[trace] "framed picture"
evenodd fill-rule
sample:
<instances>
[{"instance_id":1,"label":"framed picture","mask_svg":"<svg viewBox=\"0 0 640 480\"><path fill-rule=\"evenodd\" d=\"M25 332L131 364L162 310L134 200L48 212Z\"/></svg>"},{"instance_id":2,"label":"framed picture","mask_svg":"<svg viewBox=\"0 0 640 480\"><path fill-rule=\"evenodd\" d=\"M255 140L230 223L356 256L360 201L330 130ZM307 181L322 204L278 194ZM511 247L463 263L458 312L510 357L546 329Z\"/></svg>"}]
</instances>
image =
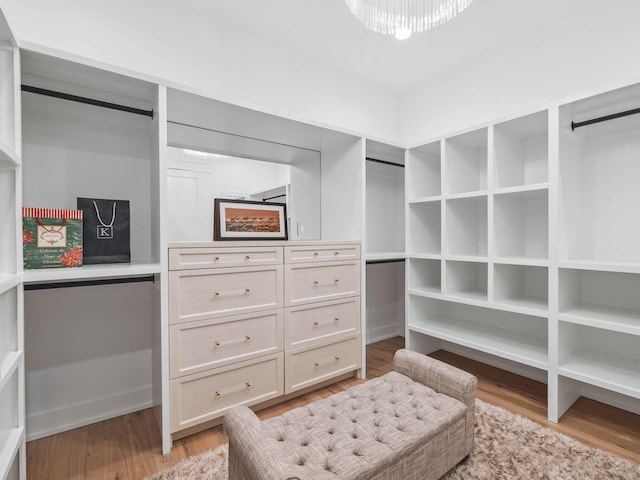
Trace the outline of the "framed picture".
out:
<instances>
[{"instance_id":1,"label":"framed picture","mask_svg":"<svg viewBox=\"0 0 640 480\"><path fill-rule=\"evenodd\" d=\"M214 240L288 240L286 204L282 203L227 199L214 199Z\"/></svg>"}]
</instances>

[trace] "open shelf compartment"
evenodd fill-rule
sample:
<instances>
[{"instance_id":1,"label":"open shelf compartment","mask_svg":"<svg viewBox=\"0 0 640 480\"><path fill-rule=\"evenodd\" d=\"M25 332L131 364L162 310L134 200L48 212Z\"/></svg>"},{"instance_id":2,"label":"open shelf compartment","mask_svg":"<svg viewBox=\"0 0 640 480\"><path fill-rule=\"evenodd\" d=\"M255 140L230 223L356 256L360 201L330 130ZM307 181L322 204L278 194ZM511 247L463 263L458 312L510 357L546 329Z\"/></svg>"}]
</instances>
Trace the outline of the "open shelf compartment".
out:
<instances>
[{"instance_id":1,"label":"open shelf compartment","mask_svg":"<svg viewBox=\"0 0 640 480\"><path fill-rule=\"evenodd\" d=\"M548 132L548 111L543 111L498 124L494 127L495 187L500 188L528 185L548 182L549 137Z\"/></svg>"},{"instance_id":2,"label":"open shelf compartment","mask_svg":"<svg viewBox=\"0 0 640 480\"><path fill-rule=\"evenodd\" d=\"M496 255L501 258L548 259L549 246L549 214L548 189L543 189L512 193L499 194L494 196L494 214Z\"/></svg>"},{"instance_id":3,"label":"open shelf compartment","mask_svg":"<svg viewBox=\"0 0 640 480\"><path fill-rule=\"evenodd\" d=\"M559 334L560 354L558 373L575 380L640 399L640 336L629 335L586 326L560 322Z\"/></svg>"},{"instance_id":4,"label":"open shelf compartment","mask_svg":"<svg viewBox=\"0 0 640 480\"><path fill-rule=\"evenodd\" d=\"M446 139L445 145L446 182L448 195L460 193L481 191L487 189L488 140L488 130L485 128Z\"/></svg>"},{"instance_id":5,"label":"open shelf compartment","mask_svg":"<svg viewBox=\"0 0 640 480\"><path fill-rule=\"evenodd\" d=\"M441 286L441 261L434 259L408 258L408 289L415 292L419 292L429 294L440 294L442 289Z\"/></svg>"},{"instance_id":6,"label":"open shelf compartment","mask_svg":"<svg viewBox=\"0 0 640 480\"><path fill-rule=\"evenodd\" d=\"M407 177L407 182L408 196L409 200L441 195L441 153L440 142L435 142L408 151L408 162L409 174Z\"/></svg>"},{"instance_id":7,"label":"open shelf compartment","mask_svg":"<svg viewBox=\"0 0 640 480\"><path fill-rule=\"evenodd\" d=\"M536 266L504 264L494 264L494 301L505 306L533 310L543 313L548 311L548 268Z\"/></svg>"},{"instance_id":8,"label":"open shelf compartment","mask_svg":"<svg viewBox=\"0 0 640 480\"><path fill-rule=\"evenodd\" d=\"M428 202L410 203L408 209L408 220L409 224L408 233L408 252L419 254L441 254L441 201Z\"/></svg>"},{"instance_id":9,"label":"open shelf compartment","mask_svg":"<svg viewBox=\"0 0 640 480\"><path fill-rule=\"evenodd\" d=\"M559 317L565 321L603 328L640 336L640 274L560 268L559 273Z\"/></svg>"},{"instance_id":10,"label":"open shelf compartment","mask_svg":"<svg viewBox=\"0 0 640 480\"><path fill-rule=\"evenodd\" d=\"M455 261L446 260L446 295L461 297L477 301L487 301L487 286L488 268L487 263L479 262Z\"/></svg>"},{"instance_id":11,"label":"open shelf compartment","mask_svg":"<svg viewBox=\"0 0 640 480\"><path fill-rule=\"evenodd\" d=\"M404 175L405 169L401 167L372 161L366 161L366 244L367 254L374 254L388 252L404 252L404 203L405 199L404 190Z\"/></svg>"},{"instance_id":12,"label":"open shelf compartment","mask_svg":"<svg viewBox=\"0 0 640 480\"><path fill-rule=\"evenodd\" d=\"M530 366L546 370L548 366L547 335L547 321L541 318L476 306L472 306L441 300L410 295L408 306L408 329L414 331Z\"/></svg>"},{"instance_id":13,"label":"open shelf compartment","mask_svg":"<svg viewBox=\"0 0 640 480\"><path fill-rule=\"evenodd\" d=\"M573 260L587 262L636 263L640 260L640 223L635 220L633 214L640 202L640 191L637 180L640 176L640 163L637 158L640 147L640 115L636 114L571 129L571 122L579 122L617 113L640 107L640 84L628 87L578 101L561 107L560 111L559 214L559 257L561 261Z\"/></svg>"},{"instance_id":14,"label":"open shelf compartment","mask_svg":"<svg viewBox=\"0 0 640 480\"><path fill-rule=\"evenodd\" d=\"M446 201L446 219L448 246L448 254L452 255L475 256L487 256L487 196L482 196L468 198L450 199Z\"/></svg>"}]
</instances>

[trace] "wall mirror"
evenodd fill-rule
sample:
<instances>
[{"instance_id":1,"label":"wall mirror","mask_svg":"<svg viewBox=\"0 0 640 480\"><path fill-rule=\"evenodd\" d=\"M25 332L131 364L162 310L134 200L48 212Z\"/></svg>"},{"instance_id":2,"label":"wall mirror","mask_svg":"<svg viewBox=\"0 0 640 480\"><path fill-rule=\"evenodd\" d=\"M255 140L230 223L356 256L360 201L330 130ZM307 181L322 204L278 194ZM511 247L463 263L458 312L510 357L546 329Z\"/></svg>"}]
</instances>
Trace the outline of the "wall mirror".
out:
<instances>
[{"instance_id":1,"label":"wall mirror","mask_svg":"<svg viewBox=\"0 0 640 480\"><path fill-rule=\"evenodd\" d=\"M266 141L239 135L235 135L177 123L169 123L167 161L168 241L213 241L214 198L240 199L286 203L287 209L289 240L320 240L320 151Z\"/></svg>"}]
</instances>

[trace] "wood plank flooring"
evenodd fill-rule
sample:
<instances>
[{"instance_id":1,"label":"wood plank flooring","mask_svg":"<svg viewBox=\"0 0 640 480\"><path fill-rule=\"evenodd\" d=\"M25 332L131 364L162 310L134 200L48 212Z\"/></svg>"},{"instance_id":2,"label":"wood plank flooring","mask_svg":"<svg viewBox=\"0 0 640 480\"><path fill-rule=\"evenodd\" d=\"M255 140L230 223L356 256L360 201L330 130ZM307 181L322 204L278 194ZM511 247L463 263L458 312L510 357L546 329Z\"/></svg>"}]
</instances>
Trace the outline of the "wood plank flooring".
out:
<instances>
[{"instance_id":1,"label":"wood plank flooring","mask_svg":"<svg viewBox=\"0 0 640 480\"><path fill-rule=\"evenodd\" d=\"M220 426L174 442L174 447L168 456L161 455L161 436L152 411L148 409L27 443L27 473L30 480L77 480L82 479L111 480L140 479L167 468L190 456L215 448L227 440ZM586 399L580 398L557 425L546 420L546 385L443 351L431 355L468 371L479 377L478 398L522 415L597 448L610 451L640 463L640 416ZM404 338L398 337L367 346L367 374L370 379L392 370L393 353L404 346ZM360 380L349 379L259 412L260 418L267 418L350 387Z\"/></svg>"}]
</instances>

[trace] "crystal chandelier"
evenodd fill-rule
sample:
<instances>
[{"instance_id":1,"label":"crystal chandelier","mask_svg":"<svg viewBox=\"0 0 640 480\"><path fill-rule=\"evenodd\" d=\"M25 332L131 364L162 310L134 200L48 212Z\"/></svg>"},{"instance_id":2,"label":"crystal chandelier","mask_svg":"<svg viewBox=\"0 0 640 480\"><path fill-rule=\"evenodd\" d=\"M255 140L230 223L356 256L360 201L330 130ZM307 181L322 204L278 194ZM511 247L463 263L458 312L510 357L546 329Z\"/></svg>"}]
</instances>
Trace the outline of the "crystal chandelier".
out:
<instances>
[{"instance_id":1,"label":"crystal chandelier","mask_svg":"<svg viewBox=\"0 0 640 480\"><path fill-rule=\"evenodd\" d=\"M345 0L350 10L361 23L370 30L380 33L394 35L399 39L406 39L414 32L420 32L448 22L470 5L473 0Z\"/></svg>"}]
</instances>

